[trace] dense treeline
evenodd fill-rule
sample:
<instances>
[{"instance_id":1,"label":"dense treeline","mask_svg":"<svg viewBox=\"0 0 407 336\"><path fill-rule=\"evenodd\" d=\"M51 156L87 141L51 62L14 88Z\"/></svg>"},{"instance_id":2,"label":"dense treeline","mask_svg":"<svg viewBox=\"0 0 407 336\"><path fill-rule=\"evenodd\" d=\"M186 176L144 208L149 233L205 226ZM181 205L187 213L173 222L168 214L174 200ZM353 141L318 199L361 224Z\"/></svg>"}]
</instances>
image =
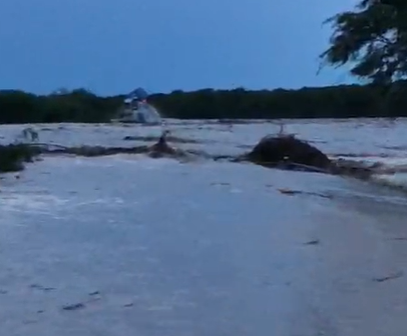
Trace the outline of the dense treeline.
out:
<instances>
[{"instance_id":1,"label":"dense treeline","mask_svg":"<svg viewBox=\"0 0 407 336\"><path fill-rule=\"evenodd\" d=\"M154 105L169 116L182 119L195 118L273 118L343 118L350 117L407 116L407 83L398 83L397 90L389 91L373 85L366 86L354 85L348 85L318 88L305 88L298 90L289 90L279 89L271 91L248 91L244 89L226 90L213 90L209 89L192 92L176 91L168 95L154 95L151 99Z\"/></svg>"},{"instance_id":2,"label":"dense treeline","mask_svg":"<svg viewBox=\"0 0 407 336\"><path fill-rule=\"evenodd\" d=\"M99 97L92 93L83 89L60 92L44 96L18 91L11 90L5 91L0 91L0 123L4 124L11 123L42 123L65 122L102 122L108 120L111 115L115 112L123 99L120 97Z\"/></svg>"},{"instance_id":3,"label":"dense treeline","mask_svg":"<svg viewBox=\"0 0 407 336\"><path fill-rule=\"evenodd\" d=\"M298 90L249 91L241 88L232 90L216 90L208 89L191 92L175 91L169 94L155 94L150 97L150 102L158 108L162 114L168 117L184 119L227 118L334 118L359 117L388 117L407 116L407 83L399 82L396 90L384 94L384 90L377 86L346 85L320 88L305 88ZM46 96L40 96L19 91L0 91L0 123L37 123L66 122L106 122L115 116L123 101L124 96L100 97L86 90L80 89L75 91L54 93Z\"/></svg>"}]
</instances>

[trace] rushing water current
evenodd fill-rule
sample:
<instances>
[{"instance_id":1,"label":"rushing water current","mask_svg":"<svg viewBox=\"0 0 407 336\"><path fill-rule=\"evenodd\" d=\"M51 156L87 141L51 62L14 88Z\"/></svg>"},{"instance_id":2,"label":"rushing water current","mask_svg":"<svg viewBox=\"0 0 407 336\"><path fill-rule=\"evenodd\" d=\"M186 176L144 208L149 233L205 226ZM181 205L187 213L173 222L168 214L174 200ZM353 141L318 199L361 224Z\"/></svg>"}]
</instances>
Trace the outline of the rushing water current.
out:
<instances>
[{"instance_id":1,"label":"rushing water current","mask_svg":"<svg viewBox=\"0 0 407 336\"><path fill-rule=\"evenodd\" d=\"M202 161L183 163L168 159L152 159L137 155L118 155L109 157L85 158L61 156L43 157L41 161L29 164L16 180L15 174L6 174L0 182L0 317L1 335L53 336L57 335L180 336L279 335L283 336L340 335L347 336L406 335L407 273L407 211L405 194L376 184L327 175L272 170L248 164ZM287 122L285 130L311 142L329 155L381 162L390 166L403 165L406 160L405 150L407 145L406 121L368 120ZM246 151L264 135L278 131L278 124L254 122L246 124L225 125L199 121L184 122L171 120L168 126L179 141L174 146L217 154L239 154ZM122 146L153 142L161 131L160 127L61 124L57 125L36 125L42 142L66 145L84 145ZM2 143L11 142L28 125L2 126ZM404 176L383 176L386 183L402 185ZM123 141L124 136L137 137L132 141ZM294 190L293 195L281 189Z\"/></svg>"}]
</instances>

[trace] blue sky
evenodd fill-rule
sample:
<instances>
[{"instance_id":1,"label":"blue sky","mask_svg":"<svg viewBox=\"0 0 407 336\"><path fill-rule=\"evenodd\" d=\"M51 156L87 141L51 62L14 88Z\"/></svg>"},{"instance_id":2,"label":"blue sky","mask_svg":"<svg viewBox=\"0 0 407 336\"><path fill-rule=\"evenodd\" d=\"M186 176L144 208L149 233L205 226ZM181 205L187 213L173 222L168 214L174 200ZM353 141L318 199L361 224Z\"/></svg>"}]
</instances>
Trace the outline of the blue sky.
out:
<instances>
[{"instance_id":1,"label":"blue sky","mask_svg":"<svg viewBox=\"0 0 407 336\"><path fill-rule=\"evenodd\" d=\"M327 69L317 76L318 56L327 46L330 28L321 24L323 20L340 11L352 8L356 0L335 0L331 1L315 0L279 1L267 0L50 0L0 0L0 89L21 89L37 93L47 93L62 87L69 89L83 87L104 95L127 92L140 85L151 92L169 92L176 89L191 90L210 87L215 88L244 87L250 89L297 88L305 86L318 86L348 83L349 78L344 70Z\"/></svg>"}]
</instances>

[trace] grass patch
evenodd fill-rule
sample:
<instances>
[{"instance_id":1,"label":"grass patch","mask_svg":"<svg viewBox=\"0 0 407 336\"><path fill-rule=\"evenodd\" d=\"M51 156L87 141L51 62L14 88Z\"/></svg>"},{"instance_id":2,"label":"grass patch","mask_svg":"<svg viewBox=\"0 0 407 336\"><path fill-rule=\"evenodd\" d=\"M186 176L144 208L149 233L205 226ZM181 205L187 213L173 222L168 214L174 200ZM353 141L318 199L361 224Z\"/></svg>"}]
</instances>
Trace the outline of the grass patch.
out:
<instances>
[{"instance_id":1,"label":"grass patch","mask_svg":"<svg viewBox=\"0 0 407 336\"><path fill-rule=\"evenodd\" d=\"M13 144L9 145L0 145L0 173L11 172L15 172L20 171L24 169L24 163L31 162L33 161L34 157L40 153L39 149L29 145L25 144Z\"/></svg>"}]
</instances>

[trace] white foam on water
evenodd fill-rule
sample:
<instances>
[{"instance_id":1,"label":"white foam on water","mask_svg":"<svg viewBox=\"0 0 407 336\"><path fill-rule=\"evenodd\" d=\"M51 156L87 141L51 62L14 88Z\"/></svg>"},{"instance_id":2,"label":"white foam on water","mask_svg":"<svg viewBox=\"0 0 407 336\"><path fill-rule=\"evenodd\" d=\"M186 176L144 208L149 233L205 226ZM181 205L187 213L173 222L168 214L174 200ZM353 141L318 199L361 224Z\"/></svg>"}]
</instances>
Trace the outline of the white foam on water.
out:
<instances>
[{"instance_id":1,"label":"white foam on water","mask_svg":"<svg viewBox=\"0 0 407 336\"><path fill-rule=\"evenodd\" d=\"M407 190L407 173L397 173L393 174L378 174L373 176L372 179L375 182L386 186L399 188L405 190Z\"/></svg>"},{"instance_id":2,"label":"white foam on water","mask_svg":"<svg viewBox=\"0 0 407 336\"><path fill-rule=\"evenodd\" d=\"M55 211L55 209L67 205L68 200L64 199L51 195L41 195L30 193L15 193L11 194L4 194L0 196L3 211L18 212L24 212L42 214L53 214Z\"/></svg>"},{"instance_id":3,"label":"white foam on water","mask_svg":"<svg viewBox=\"0 0 407 336\"><path fill-rule=\"evenodd\" d=\"M371 164L381 164L381 169L385 172L376 174L372 177L372 181L379 184L383 185L407 190L407 158L403 157L390 157L386 158L378 157L370 157L366 158L355 158L356 161L360 161L364 163ZM391 171L391 173L386 173L385 170Z\"/></svg>"},{"instance_id":4,"label":"white foam on water","mask_svg":"<svg viewBox=\"0 0 407 336\"><path fill-rule=\"evenodd\" d=\"M407 158L403 157L389 157L385 158L379 157L370 157L366 158L363 158L362 162L363 161L369 163L379 163L384 165L385 166L390 168L405 167L407 166Z\"/></svg>"}]
</instances>

